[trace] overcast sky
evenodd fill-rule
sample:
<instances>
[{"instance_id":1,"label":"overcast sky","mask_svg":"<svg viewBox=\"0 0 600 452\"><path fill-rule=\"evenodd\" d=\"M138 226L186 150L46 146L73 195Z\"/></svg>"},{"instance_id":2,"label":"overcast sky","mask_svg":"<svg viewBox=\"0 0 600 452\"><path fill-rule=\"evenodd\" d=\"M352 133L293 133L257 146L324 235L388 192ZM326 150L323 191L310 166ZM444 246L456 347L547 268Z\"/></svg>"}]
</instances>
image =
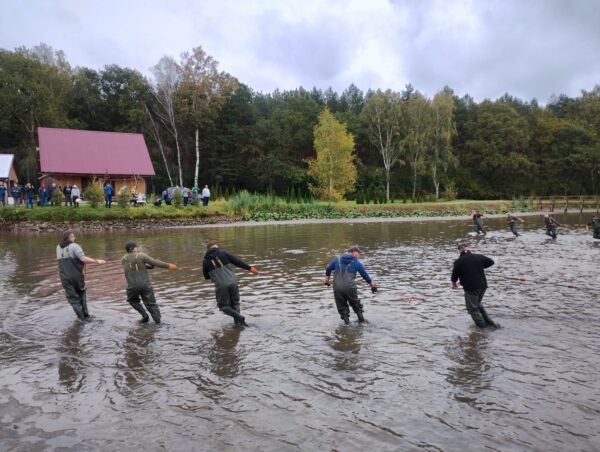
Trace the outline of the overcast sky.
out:
<instances>
[{"instance_id":1,"label":"overcast sky","mask_svg":"<svg viewBox=\"0 0 600 452\"><path fill-rule=\"evenodd\" d=\"M65 52L71 65L99 69L107 63L136 68L146 75L163 55L179 56L181 52L200 46L219 62L219 68L230 73L255 90L264 92L302 87L332 88L340 93L352 83L363 90L378 88L400 90L408 83L430 96L448 84L458 95L469 94L479 101L485 98L495 99L506 92L525 100L535 98L545 104L552 94L576 96L600 83L600 0L481 0L477 1L379 0L338 1L334 0L271 1L145 0L0 0L0 48L11 50L18 46L31 47L43 42Z\"/></svg>"}]
</instances>

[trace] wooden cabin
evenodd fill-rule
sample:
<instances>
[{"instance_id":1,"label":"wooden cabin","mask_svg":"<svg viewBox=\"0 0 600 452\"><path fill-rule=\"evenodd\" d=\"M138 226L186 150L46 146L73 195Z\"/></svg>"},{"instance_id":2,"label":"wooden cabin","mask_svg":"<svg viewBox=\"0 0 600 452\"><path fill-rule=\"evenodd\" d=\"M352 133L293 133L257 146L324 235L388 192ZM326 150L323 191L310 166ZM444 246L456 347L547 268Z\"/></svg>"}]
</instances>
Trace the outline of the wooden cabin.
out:
<instances>
[{"instance_id":1,"label":"wooden cabin","mask_svg":"<svg viewBox=\"0 0 600 452\"><path fill-rule=\"evenodd\" d=\"M49 186L53 181L62 188L67 184L76 185L83 191L94 179L103 184L110 182L117 195L122 187L126 186L129 190L138 193L146 193L146 177L154 176L155 173L143 135L135 133L107 132L51 128L38 128L40 170L40 181Z\"/></svg>"},{"instance_id":2,"label":"wooden cabin","mask_svg":"<svg viewBox=\"0 0 600 452\"><path fill-rule=\"evenodd\" d=\"M0 181L2 181L7 189L6 193L6 197L5 201L10 201L7 199L11 197L11 189L13 186L18 184L18 178L14 166L14 154L0 154Z\"/></svg>"}]
</instances>

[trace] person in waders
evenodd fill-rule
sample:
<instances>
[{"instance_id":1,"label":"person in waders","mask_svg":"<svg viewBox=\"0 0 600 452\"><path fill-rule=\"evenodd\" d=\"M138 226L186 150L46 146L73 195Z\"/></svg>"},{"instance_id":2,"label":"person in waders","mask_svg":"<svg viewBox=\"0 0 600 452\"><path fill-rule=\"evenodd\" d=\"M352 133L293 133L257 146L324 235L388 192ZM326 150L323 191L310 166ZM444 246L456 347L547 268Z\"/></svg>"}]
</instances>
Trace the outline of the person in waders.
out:
<instances>
[{"instance_id":1,"label":"person in waders","mask_svg":"<svg viewBox=\"0 0 600 452\"><path fill-rule=\"evenodd\" d=\"M133 242L129 242L124 246L127 252L122 259L122 264L128 286L126 290L128 303L143 316L139 323L147 323L149 320L148 311L156 324L161 324L161 314L156 301L148 270L155 267L166 268L173 270L177 269L177 265L171 263L167 263L153 258L144 253L139 252L137 245ZM140 301L140 297L143 302L145 309Z\"/></svg>"},{"instance_id":2,"label":"person in waders","mask_svg":"<svg viewBox=\"0 0 600 452\"><path fill-rule=\"evenodd\" d=\"M557 226L561 226L561 224L551 216L547 213L545 214L544 215L544 223L546 230L546 235L550 236L551 238L556 239L557 237Z\"/></svg>"},{"instance_id":3,"label":"person in waders","mask_svg":"<svg viewBox=\"0 0 600 452\"><path fill-rule=\"evenodd\" d=\"M75 234L71 231L66 231L63 235L63 239L56 249L60 279L68 300L79 320L84 321L88 320L90 316L88 311L85 282L85 264L105 264L105 260L91 258L85 255L81 247L75 243Z\"/></svg>"},{"instance_id":4,"label":"person in waders","mask_svg":"<svg viewBox=\"0 0 600 452\"><path fill-rule=\"evenodd\" d=\"M590 223L586 224L586 231L589 231L591 226L593 233L593 238L596 239L600 239L600 218L596 215L595 214L592 218Z\"/></svg>"},{"instance_id":5,"label":"person in waders","mask_svg":"<svg viewBox=\"0 0 600 452\"><path fill-rule=\"evenodd\" d=\"M334 296L337 309L340 316L346 325L350 324L349 317L350 312L349 305L357 315L359 323L364 323L363 307L358 296L357 286L355 281L357 272L361 275L364 280L370 285L373 293L377 293L377 285L371 278L358 258L363 254L358 246L351 246L346 253L335 258L326 268L325 286L329 286L331 273L335 272L333 283Z\"/></svg>"},{"instance_id":6,"label":"person in waders","mask_svg":"<svg viewBox=\"0 0 600 452\"><path fill-rule=\"evenodd\" d=\"M472 253L466 244L458 245L459 258L455 260L451 277L452 289L458 289L457 281L460 279L460 283L463 287L466 307L474 322L480 328L498 327L491 319L488 315L482 304L482 299L488 287L484 269L493 266L495 261L483 255Z\"/></svg>"},{"instance_id":7,"label":"person in waders","mask_svg":"<svg viewBox=\"0 0 600 452\"><path fill-rule=\"evenodd\" d=\"M478 235L482 232L484 236L486 233L483 227L483 219L484 215L479 212L480 211L475 210L473 211L472 212L472 217L477 235Z\"/></svg>"},{"instance_id":8,"label":"person in waders","mask_svg":"<svg viewBox=\"0 0 600 452\"><path fill-rule=\"evenodd\" d=\"M515 236L516 237L522 235L518 233L517 226L517 221L519 221L522 223L525 221L520 218L516 217L510 214L507 214L507 222L511 231Z\"/></svg>"},{"instance_id":9,"label":"person in waders","mask_svg":"<svg viewBox=\"0 0 600 452\"><path fill-rule=\"evenodd\" d=\"M235 325L248 326L245 322L245 317L240 314L240 301L239 288L234 270L231 268L230 264L249 271L254 274L259 273L254 266L250 266L225 250L221 250L216 242L209 242L207 245L207 251L204 257L203 264L203 274L206 280L212 280L215 286L215 293L218 307L223 313L233 317Z\"/></svg>"}]
</instances>

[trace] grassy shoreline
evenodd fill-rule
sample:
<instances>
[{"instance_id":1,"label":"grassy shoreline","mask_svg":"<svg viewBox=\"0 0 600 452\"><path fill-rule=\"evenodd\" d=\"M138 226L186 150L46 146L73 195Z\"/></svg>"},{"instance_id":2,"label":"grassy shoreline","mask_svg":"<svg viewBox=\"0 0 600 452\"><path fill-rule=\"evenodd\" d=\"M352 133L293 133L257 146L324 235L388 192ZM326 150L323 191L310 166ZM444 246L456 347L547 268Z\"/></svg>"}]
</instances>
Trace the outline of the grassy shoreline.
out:
<instances>
[{"instance_id":1,"label":"grassy shoreline","mask_svg":"<svg viewBox=\"0 0 600 452\"><path fill-rule=\"evenodd\" d=\"M285 203L279 202L275 205L256 205L239 208L224 200L217 200L208 207L194 206L179 207L169 206L156 207L152 206L122 208L115 206L110 209L100 206L93 208L84 204L77 208L63 206L26 208L22 206L12 206L0 207L0 228L14 228L21 224L43 223L48 224L83 223L117 223L138 224L173 222L186 224L243 221L277 221L325 219L382 218L409 217L448 217L468 215L473 208L488 214L499 214L517 210L530 210L524 205L515 205L512 201L500 200L480 201L462 200L447 202L403 203L385 204L357 204L348 201L330 204L318 202L312 203Z\"/></svg>"}]
</instances>

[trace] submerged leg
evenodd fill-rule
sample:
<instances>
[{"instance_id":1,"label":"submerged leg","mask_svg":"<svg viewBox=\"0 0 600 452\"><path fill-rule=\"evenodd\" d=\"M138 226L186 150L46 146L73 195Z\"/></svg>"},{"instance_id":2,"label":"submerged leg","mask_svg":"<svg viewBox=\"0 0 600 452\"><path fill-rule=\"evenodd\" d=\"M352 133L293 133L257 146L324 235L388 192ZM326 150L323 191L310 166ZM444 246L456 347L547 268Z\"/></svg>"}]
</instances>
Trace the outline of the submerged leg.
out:
<instances>
[{"instance_id":1,"label":"submerged leg","mask_svg":"<svg viewBox=\"0 0 600 452\"><path fill-rule=\"evenodd\" d=\"M471 316L474 322L478 327L482 328L486 328L488 325L484 319L479 309L480 300L479 295L479 291L469 291L465 290L465 302L467 310Z\"/></svg>"},{"instance_id":2,"label":"submerged leg","mask_svg":"<svg viewBox=\"0 0 600 452\"><path fill-rule=\"evenodd\" d=\"M152 317L156 324L161 324L161 314L155 298L154 293L152 288L145 288L141 293L141 295L144 305Z\"/></svg>"},{"instance_id":3,"label":"submerged leg","mask_svg":"<svg viewBox=\"0 0 600 452\"><path fill-rule=\"evenodd\" d=\"M133 289L127 289L127 300L131 307L141 314L142 318L140 322L142 323L146 323L150 320L148 314L145 310L140 301L140 295L138 291Z\"/></svg>"},{"instance_id":4,"label":"submerged leg","mask_svg":"<svg viewBox=\"0 0 600 452\"><path fill-rule=\"evenodd\" d=\"M337 291L334 286L334 296L337 309L340 316L342 320L344 320L345 324L349 324L349 308L347 298L345 294L338 290Z\"/></svg>"}]
</instances>

